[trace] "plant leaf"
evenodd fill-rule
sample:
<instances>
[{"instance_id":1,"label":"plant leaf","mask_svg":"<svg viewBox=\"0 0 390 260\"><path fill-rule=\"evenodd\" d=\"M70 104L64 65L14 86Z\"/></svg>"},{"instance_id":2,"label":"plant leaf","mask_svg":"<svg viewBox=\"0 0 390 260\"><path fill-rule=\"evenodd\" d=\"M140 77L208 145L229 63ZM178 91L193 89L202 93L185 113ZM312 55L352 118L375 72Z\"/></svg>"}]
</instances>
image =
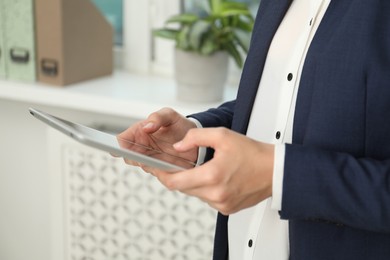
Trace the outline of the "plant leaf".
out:
<instances>
[{"instance_id":1,"label":"plant leaf","mask_svg":"<svg viewBox=\"0 0 390 260\"><path fill-rule=\"evenodd\" d=\"M185 13L183 14L175 15L169 18L166 22L166 24L171 23L191 24L199 19L199 17L197 15L189 13Z\"/></svg>"},{"instance_id":2,"label":"plant leaf","mask_svg":"<svg viewBox=\"0 0 390 260\"><path fill-rule=\"evenodd\" d=\"M221 4L221 9L222 11L227 10L249 10L247 5L243 3L237 2L224 2L222 3Z\"/></svg>"},{"instance_id":3,"label":"plant leaf","mask_svg":"<svg viewBox=\"0 0 390 260\"><path fill-rule=\"evenodd\" d=\"M176 40L177 34L178 36L179 31L174 29L157 29L152 31L154 36L169 39Z\"/></svg>"},{"instance_id":4,"label":"plant leaf","mask_svg":"<svg viewBox=\"0 0 390 260\"><path fill-rule=\"evenodd\" d=\"M244 51L246 53L248 52L250 43L251 36L252 35L247 32L241 30L235 29L234 32L234 37L237 42Z\"/></svg>"},{"instance_id":5,"label":"plant leaf","mask_svg":"<svg viewBox=\"0 0 390 260\"><path fill-rule=\"evenodd\" d=\"M218 50L218 47L214 40L207 38L203 43L200 49L200 53L203 55L210 55Z\"/></svg>"},{"instance_id":6,"label":"plant leaf","mask_svg":"<svg viewBox=\"0 0 390 260\"><path fill-rule=\"evenodd\" d=\"M240 68L243 66L243 62L240 54L236 46L231 42L230 42L226 45L226 49L231 56L232 56L235 61L236 65Z\"/></svg>"},{"instance_id":7,"label":"plant leaf","mask_svg":"<svg viewBox=\"0 0 390 260\"><path fill-rule=\"evenodd\" d=\"M229 9L231 10L224 10L220 12L220 14L222 17L235 16L250 16L251 14L249 10L235 10Z\"/></svg>"},{"instance_id":8,"label":"plant leaf","mask_svg":"<svg viewBox=\"0 0 390 260\"><path fill-rule=\"evenodd\" d=\"M176 47L183 50L191 50L188 38L189 38L190 26L186 26L188 25L184 26L183 26L181 30L178 33L176 39Z\"/></svg>"},{"instance_id":9,"label":"plant leaf","mask_svg":"<svg viewBox=\"0 0 390 260\"><path fill-rule=\"evenodd\" d=\"M219 14L221 11L221 5L223 1L224 0L209 0L211 9L211 13L214 14Z\"/></svg>"},{"instance_id":10,"label":"plant leaf","mask_svg":"<svg viewBox=\"0 0 390 260\"><path fill-rule=\"evenodd\" d=\"M211 25L210 23L203 20L199 20L193 24L189 33L189 43L191 47L195 49L199 49L201 45L205 34L207 34L208 31L210 31Z\"/></svg>"},{"instance_id":11,"label":"plant leaf","mask_svg":"<svg viewBox=\"0 0 390 260\"><path fill-rule=\"evenodd\" d=\"M251 33L253 29L253 22L251 21L246 21L242 19L238 19L237 23L234 25L236 25L235 27L244 31Z\"/></svg>"}]
</instances>

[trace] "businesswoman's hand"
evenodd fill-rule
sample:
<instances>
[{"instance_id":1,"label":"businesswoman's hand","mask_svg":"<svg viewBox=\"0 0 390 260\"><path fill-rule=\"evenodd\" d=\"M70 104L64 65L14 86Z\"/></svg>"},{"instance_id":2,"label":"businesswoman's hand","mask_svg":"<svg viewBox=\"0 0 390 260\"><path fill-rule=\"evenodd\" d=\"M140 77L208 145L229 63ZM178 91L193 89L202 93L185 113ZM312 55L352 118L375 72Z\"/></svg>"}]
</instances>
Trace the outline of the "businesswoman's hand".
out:
<instances>
[{"instance_id":1,"label":"businesswoman's hand","mask_svg":"<svg viewBox=\"0 0 390 260\"><path fill-rule=\"evenodd\" d=\"M196 162L198 154L198 148L189 149L184 152L180 152L174 149L172 145L182 139L183 139L188 130L196 127L195 123L189 120L175 111L169 108L164 108L151 114L148 118L133 125L123 132L118 135L117 138L118 142L121 147L140 152L145 154L152 155L157 151L162 151L171 155L180 157L189 162ZM141 166L135 162L128 160L124 160L129 164ZM147 147L153 148L155 150L148 150ZM132 142L143 145L143 146L136 145ZM155 157L161 156L158 153ZM181 160L181 163L188 163ZM179 165L186 168L186 165ZM172 163L176 163L173 160Z\"/></svg>"},{"instance_id":2,"label":"businesswoman's hand","mask_svg":"<svg viewBox=\"0 0 390 260\"><path fill-rule=\"evenodd\" d=\"M214 158L201 166L188 170L172 174L157 170L153 173L169 190L177 190L189 195L195 196L206 202L211 206L223 214L231 214L245 208L253 206L272 195L272 184L274 153L274 145L258 142L245 136L224 128L206 128L202 129L194 129L190 130L183 140L173 146L180 152L191 150L200 146L209 147L215 149Z\"/></svg>"}]
</instances>

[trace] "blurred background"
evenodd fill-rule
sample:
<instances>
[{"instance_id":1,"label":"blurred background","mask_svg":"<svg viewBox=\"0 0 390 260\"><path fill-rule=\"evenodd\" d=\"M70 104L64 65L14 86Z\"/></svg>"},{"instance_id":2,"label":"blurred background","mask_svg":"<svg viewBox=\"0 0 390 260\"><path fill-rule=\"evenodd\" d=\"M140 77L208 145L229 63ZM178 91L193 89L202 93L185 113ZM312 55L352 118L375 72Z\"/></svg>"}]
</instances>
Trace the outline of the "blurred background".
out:
<instances>
[{"instance_id":1,"label":"blurred background","mask_svg":"<svg viewBox=\"0 0 390 260\"><path fill-rule=\"evenodd\" d=\"M0 251L0 260L90 260L139 259L211 259L216 212L200 201L166 190L154 179L137 168L125 165L121 159L113 158L105 153L79 144L44 125L28 114L28 107L34 107L71 120L116 134L162 107L169 106L186 115L217 106L222 102L235 98L241 70L229 56L227 77L221 97L207 102L182 100L177 97L177 83L175 77L175 42L153 36L152 30L163 27L170 16L185 13L203 13L206 0L0 0ZM247 5L254 17L261 0L236 0Z\"/></svg>"}]
</instances>

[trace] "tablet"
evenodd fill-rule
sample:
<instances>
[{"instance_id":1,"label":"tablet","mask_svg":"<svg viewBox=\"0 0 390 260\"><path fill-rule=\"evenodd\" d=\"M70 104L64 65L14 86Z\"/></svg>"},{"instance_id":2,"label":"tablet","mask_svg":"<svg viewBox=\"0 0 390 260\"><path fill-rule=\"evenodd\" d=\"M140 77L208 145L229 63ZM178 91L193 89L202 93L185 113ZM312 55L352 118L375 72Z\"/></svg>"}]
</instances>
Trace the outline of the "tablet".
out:
<instances>
[{"instance_id":1,"label":"tablet","mask_svg":"<svg viewBox=\"0 0 390 260\"><path fill-rule=\"evenodd\" d=\"M122 157L154 168L158 168L166 171L175 172L191 168L193 168L195 164L178 156L166 152L158 148L168 145L156 145L157 148L151 147L136 143L130 140L126 140L120 139L115 135L97 130L92 128L57 117L50 114L33 108L28 108L31 115L68 136L81 143L107 152L116 156ZM155 142L159 142L159 140L155 140Z\"/></svg>"}]
</instances>

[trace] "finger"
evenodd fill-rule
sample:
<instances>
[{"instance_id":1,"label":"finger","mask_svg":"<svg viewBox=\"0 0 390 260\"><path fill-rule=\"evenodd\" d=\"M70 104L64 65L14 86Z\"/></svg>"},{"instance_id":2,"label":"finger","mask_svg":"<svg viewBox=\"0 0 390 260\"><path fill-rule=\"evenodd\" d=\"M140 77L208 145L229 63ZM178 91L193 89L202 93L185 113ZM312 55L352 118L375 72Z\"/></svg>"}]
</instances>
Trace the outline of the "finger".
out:
<instances>
[{"instance_id":1,"label":"finger","mask_svg":"<svg viewBox=\"0 0 390 260\"><path fill-rule=\"evenodd\" d=\"M200 176L196 174L207 174L203 171L197 173L194 171L188 172L188 171L175 174L171 174L157 171L153 173L165 187L166 186L169 190L176 190L190 196L196 197L204 202L208 204L212 207L218 210L222 210L226 211L226 207L233 207L228 200L229 198L225 186L218 183L209 182L206 177L203 181L198 178L192 179L184 176L187 172L193 176ZM184 182L181 182L180 178L184 178Z\"/></svg>"},{"instance_id":2,"label":"finger","mask_svg":"<svg viewBox=\"0 0 390 260\"><path fill-rule=\"evenodd\" d=\"M109 154L113 157L115 158L119 158L123 156L121 156L110 152Z\"/></svg>"},{"instance_id":3,"label":"finger","mask_svg":"<svg viewBox=\"0 0 390 260\"><path fill-rule=\"evenodd\" d=\"M157 175L154 173L160 171L156 168L145 165L141 165L143 166L141 167L143 171L150 174L154 176Z\"/></svg>"},{"instance_id":4,"label":"finger","mask_svg":"<svg viewBox=\"0 0 390 260\"><path fill-rule=\"evenodd\" d=\"M117 135L117 138L123 140L128 140L128 139L132 140L136 132L140 130L137 129L142 128L142 126L143 122L138 122L136 123L125 130Z\"/></svg>"},{"instance_id":5,"label":"finger","mask_svg":"<svg viewBox=\"0 0 390 260\"><path fill-rule=\"evenodd\" d=\"M123 158L124 162L129 165L133 166L140 167L140 164L137 162L129 159Z\"/></svg>"},{"instance_id":6,"label":"finger","mask_svg":"<svg viewBox=\"0 0 390 260\"><path fill-rule=\"evenodd\" d=\"M173 173L166 172L162 171L155 171L155 175L159 180L162 184L170 190L177 190L185 193L186 191L198 189L203 187L216 185L220 181L218 175L215 175L213 171L211 166L207 163L203 165L198 167L197 167L184 171Z\"/></svg>"},{"instance_id":7,"label":"finger","mask_svg":"<svg viewBox=\"0 0 390 260\"><path fill-rule=\"evenodd\" d=\"M187 151L194 148L199 147L208 147L215 148L219 145L223 144L223 140L227 140L230 133L230 131L225 128L197 128L189 130L184 139L174 145L174 148L178 151Z\"/></svg>"},{"instance_id":8,"label":"finger","mask_svg":"<svg viewBox=\"0 0 390 260\"><path fill-rule=\"evenodd\" d=\"M158 131L161 127L165 127L170 125L176 122L180 117L180 116L177 112L172 109L168 108L163 108L149 115L148 119L144 121L143 126L144 131L148 133L152 133Z\"/></svg>"}]
</instances>

